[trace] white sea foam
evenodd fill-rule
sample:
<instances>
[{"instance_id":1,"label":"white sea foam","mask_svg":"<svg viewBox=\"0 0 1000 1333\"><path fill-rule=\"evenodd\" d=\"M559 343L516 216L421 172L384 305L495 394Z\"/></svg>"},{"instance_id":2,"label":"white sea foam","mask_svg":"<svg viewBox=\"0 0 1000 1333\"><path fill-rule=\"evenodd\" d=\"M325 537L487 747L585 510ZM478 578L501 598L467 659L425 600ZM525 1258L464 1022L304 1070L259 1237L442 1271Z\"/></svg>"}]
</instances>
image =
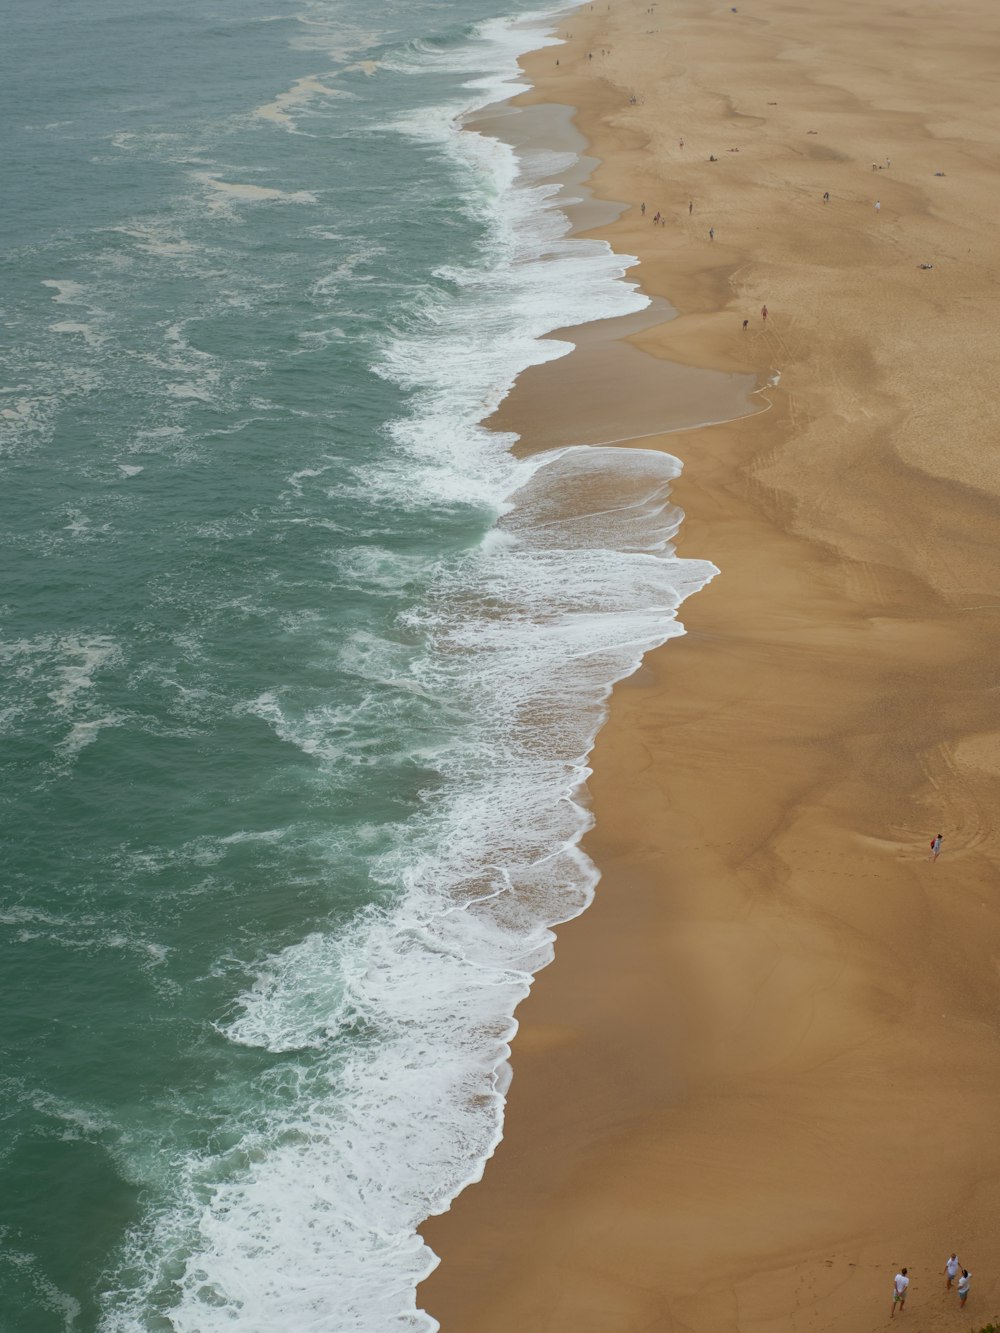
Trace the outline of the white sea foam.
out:
<instances>
[{"instance_id":1,"label":"white sea foam","mask_svg":"<svg viewBox=\"0 0 1000 1333\"><path fill-rule=\"evenodd\" d=\"M71 1295L63 1291L46 1276L42 1265L33 1254L19 1250L9 1243L5 1248L5 1261L16 1268L33 1289L33 1302L39 1310L49 1312L59 1323L63 1333L73 1333L79 1326L82 1309L79 1301Z\"/></svg>"},{"instance_id":2,"label":"white sea foam","mask_svg":"<svg viewBox=\"0 0 1000 1333\"><path fill-rule=\"evenodd\" d=\"M56 752L64 762L72 762L83 749L97 741L102 730L120 725L127 720L123 715L113 713L95 718L90 718L73 723L69 731L56 747Z\"/></svg>"},{"instance_id":3,"label":"white sea foam","mask_svg":"<svg viewBox=\"0 0 1000 1333\"><path fill-rule=\"evenodd\" d=\"M92 688L98 671L122 660L120 648L114 640L104 635L42 635L34 638L0 642L0 660L6 672L15 676L47 679L52 683L47 695L61 712L69 711L78 701L78 696Z\"/></svg>"},{"instance_id":4,"label":"white sea foam","mask_svg":"<svg viewBox=\"0 0 1000 1333\"><path fill-rule=\"evenodd\" d=\"M230 202L261 202L282 201L303 204L315 204L318 196L308 191L285 191L277 188L261 186L253 183L230 182L220 179L215 173L207 171L194 171L189 173L193 179L217 194L217 198L210 200L209 207L216 210L227 207Z\"/></svg>"},{"instance_id":5,"label":"white sea foam","mask_svg":"<svg viewBox=\"0 0 1000 1333\"><path fill-rule=\"evenodd\" d=\"M92 326L84 322L74 321L61 321L48 325L49 329L54 332L74 334L81 337L89 346L100 346L105 340L104 336L95 331Z\"/></svg>"},{"instance_id":6,"label":"white sea foam","mask_svg":"<svg viewBox=\"0 0 1000 1333\"><path fill-rule=\"evenodd\" d=\"M88 305L87 290L84 285L72 280L58 279L45 279L40 284L52 289L56 292L51 299L55 304L65 304Z\"/></svg>"},{"instance_id":7,"label":"white sea foam","mask_svg":"<svg viewBox=\"0 0 1000 1333\"><path fill-rule=\"evenodd\" d=\"M296 130L296 124L293 112L306 108L317 99L343 98L353 96L348 91L330 86L315 76L307 76L297 80L290 89L280 94L271 102L257 108L254 114L261 119L267 120L288 130Z\"/></svg>"},{"instance_id":8,"label":"white sea foam","mask_svg":"<svg viewBox=\"0 0 1000 1333\"><path fill-rule=\"evenodd\" d=\"M387 336L377 370L411 394L412 412L390 428L394 449L376 475L358 476L358 491L396 505L469 500L498 515L497 525L477 549L440 560L427 601L404 620L397 643L358 632L340 647L340 665L370 687L349 709L331 704L293 715L277 688L242 705L330 775L365 758L351 714L398 704L397 759L429 774L417 812L383 836L371 870L385 897L336 931L318 931L266 960L218 1031L230 1041L276 1057L251 1123L234 1127L235 1147L176 1163L173 1202L133 1236L127 1264L167 1297L175 1332L385 1333L437 1327L415 1304L415 1285L437 1263L416 1228L478 1176L501 1135L514 1009L552 953L552 926L586 908L598 875L578 846L591 818L578 797L611 685L634 670L646 650L683 631L674 616L682 600L716 572L707 562L675 559L670 543L682 516L667 496L680 464L664 454L629 449L571 448L517 462L503 437L480 426L524 368L564 354L570 345L541 337L559 327L641 309L647 302L624 278L634 261L600 243L572 239L551 187L522 172L513 149L459 128L460 114L511 93L517 53L542 45L549 28L521 22L484 24L479 40L463 51L409 50L393 67L494 71L470 79L466 103L411 116L395 131L439 145L464 183L464 207L488 227L484 263L442 272L440 290ZM406 557L371 549L339 557L338 572L371 587L408 577ZM123 1289L110 1297L102 1333L133 1333L142 1323L146 1294ZM317 466L288 479L293 495L323 470Z\"/></svg>"},{"instance_id":9,"label":"white sea foam","mask_svg":"<svg viewBox=\"0 0 1000 1333\"><path fill-rule=\"evenodd\" d=\"M143 220L111 228L113 232L124 236L133 241L138 249L147 254L172 259L187 258L197 253L197 247L194 243L179 236L166 224Z\"/></svg>"}]
</instances>

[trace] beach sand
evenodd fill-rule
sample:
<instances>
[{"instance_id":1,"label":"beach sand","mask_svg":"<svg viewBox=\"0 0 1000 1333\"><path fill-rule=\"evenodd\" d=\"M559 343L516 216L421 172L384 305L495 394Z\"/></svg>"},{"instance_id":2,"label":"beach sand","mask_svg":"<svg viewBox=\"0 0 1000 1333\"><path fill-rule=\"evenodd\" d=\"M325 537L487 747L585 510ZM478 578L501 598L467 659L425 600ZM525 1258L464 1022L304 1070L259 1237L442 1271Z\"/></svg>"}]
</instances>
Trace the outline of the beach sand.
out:
<instances>
[{"instance_id":1,"label":"beach sand","mask_svg":"<svg viewBox=\"0 0 1000 1333\"><path fill-rule=\"evenodd\" d=\"M997 539L1000 456L991 427L1000 348L997 332L1000 12L978 0L877 10L853 0L725 5L617 0L569 16L567 45L528 57L529 104L565 103L600 163L590 183L596 195L630 205L598 233L643 262L631 275L680 314L633 330L610 356L639 358L613 415L618 439L664 431L632 442L676 453L686 464L673 496L686 510L678 554L714 560L722 574L681 608L688 636L670 642L615 692L589 784L596 826L585 842L603 875L593 908L559 930L556 957L521 1008L504 1139L480 1182L422 1231L443 1262L419 1295L446 1333L736 1332L882 1329L889 1319L893 1273L908 1264L912 1282L902 1328L977 1330L1000 1310L996 1200L1000 1190L1000 902L998 891L1000 549ZM593 376L598 335L567 358L524 376L496 418L530 449L586 434L573 386ZM681 369L781 380L727 424L676 430L713 417ZM692 394L677 419L662 418L653 358L665 358ZM955 1248L974 1276L966 1310L944 1289L943 1260ZM940 830L945 851L930 863L928 842Z\"/></svg>"}]
</instances>

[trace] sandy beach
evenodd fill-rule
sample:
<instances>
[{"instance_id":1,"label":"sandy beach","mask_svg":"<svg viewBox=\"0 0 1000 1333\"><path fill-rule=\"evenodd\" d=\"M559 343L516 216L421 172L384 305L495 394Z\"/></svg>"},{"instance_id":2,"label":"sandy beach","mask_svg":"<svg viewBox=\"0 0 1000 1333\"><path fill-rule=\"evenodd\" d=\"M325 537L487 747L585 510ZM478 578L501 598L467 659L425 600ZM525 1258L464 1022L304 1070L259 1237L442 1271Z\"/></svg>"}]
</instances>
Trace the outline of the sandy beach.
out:
<instances>
[{"instance_id":1,"label":"sandy beach","mask_svg":"<svg viewBox=\"0 0 1000 1333\"><path fill-rule=\"evenodd\" d=\"M631 276L678 317L580 337L576 353L522 377L495 424L521 433L523 449L612 438L676 453L686 465L673 497L686 511L677 552L714 561L722 574L681 608L688 636L668 644L615 692L589 784L596 826L585 845L603 873L595 906L559 931L555 960L520 1009L505 1137L480 1182L423 1230L442 1262L419 1296L446 1333L869 1331L888 1324L893 1273L907 1264L912 1280L903 1327L976 1330L1000 1312L996 1203L1000 1174L1000 917L996 815L1000 786L996 642L1000 630L999 461L992 430L1000 345L996 332L1000 13L980 0L876 10L852 0L743 6L617 0L580 9L559 26L567 44L528 57L529 104L569 106L599 165L589 183L596 196L628 205L596 232L642 262ZM966 1310L944 1288L943 1261L955 1249L974 1277ZM582 391L602 372L599 427ZM928 860L929 841L944 833L941 859Z\"/></svg>"}]
</instances>

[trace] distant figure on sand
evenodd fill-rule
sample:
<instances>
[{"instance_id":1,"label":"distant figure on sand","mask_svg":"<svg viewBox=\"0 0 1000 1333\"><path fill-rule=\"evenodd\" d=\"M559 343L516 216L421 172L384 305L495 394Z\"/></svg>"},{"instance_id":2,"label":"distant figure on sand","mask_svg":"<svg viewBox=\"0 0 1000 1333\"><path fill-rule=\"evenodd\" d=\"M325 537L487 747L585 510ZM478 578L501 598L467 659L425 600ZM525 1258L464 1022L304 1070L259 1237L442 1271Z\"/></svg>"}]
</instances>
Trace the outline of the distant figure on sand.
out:
<instances>
[{"instance_id":1,"label":"distant figure on sand","mask_svg":"<svg viewBox=\"0 0 1000 1333\"><path fill-rule=\"evenodd\" d=\"M710 228L709 230L709 234L710 240L714 240L714 228Z\"/></svg>"},{"instance_id":2,"label":"distant figure on sand","mask_svg":"<svg viewBox=\"0 0 1000 1333\"><path fill-rule=\"evenodd\" d=\"M745 331L748 329L749 319L744 319L742 323L742 330Z\"/></svg>"},{"instance_id":3,"label":"distant figure on sand","mask_svg":"<svg viewBox=\"0 0 1000 1333\"><path fill-rule=\"evenodd\" d=\"M823 193L823 200L824 204L828 204L830 198L829 191Z\"/></svg>"},{"instance_id":4,"label":"distant figure on sand","mask_svg":"<svg viewBox=\"0 0 1000 1333\"><path fill-rule=\"evenodd\" d=\"M679 141L679 146L682 150L684 146L684 140L682 137Z\"/></svg>"},{"instance_id":5,"label":"distant figure on sand","mask_svg":"<svg viewBox=\"0 0 1000 1333\"><path fill-rule=\"evenodd\" d=\"M950 1289L956 1277L961 1266L956 1253L954 1253L947 1259L944 1272L947 1278L946 1289Z\"/></svg>"},{"instance_id":6,"label":"distant figure on sand","mask_svg":"<svg viewBox=\"0 0 1000 1333\"><path fill-rule=\"evenodd\" d=\"M761 309L761 316L763 321L766 322L768 315L768 309L765 303Z\"/></svg>"},{"instance_id":7,"label":"distant figure on sand","mask_svg":"<svg viewBox=\"0 0 1000 1333\"><path fill-rule=\"evenodd\" d=\"M876 200L874 206L876 213L879 213L881 208L881 204L879 200Z\"/></svg>"},{"instance_id":8,"label":"distant figure on sand","mask_svg":"<svg viewBox=\"0 0 1000 1333\"><path fill-rule=\"evenodd\" d=\"M893 1294L893 1302L891 1312L891 1318L895 1315L897 1302L901 1312L904 1307L909 1284L908 1269L904 1266L894 1279Z\"/></svg>"},{"instance_id":9,"label":"distant figure on sand","mask_svg":"<svg viewBox=\"0 0 1000 1333\"><path fill-rule=\"evenodd\" d=\"M958 1280L957 1288L960 1302L960 1307L964 1308L966 1300L968 1296L971 1279L971 1275L968 1271L963 1269L962 1275Z\"/></svg>"},{"instance_id":10,"label":"distant figure on sand","mask_svg":"<svg viewBox=\"0 0 1000 1333\"><path fill-rule=\"evenodd\" d=\"M930 843L930 853L928 859L935 860L939 857L941 850L941 846L943 839L943 835L939 833Z\"/></svg>"},{"instance_id":11,"label":"distant figure on sand","mask_svg":"<svg viewBox=\"0 0 1000 1333\"><path fill-rule=\"evenodd\" d=\"M689 217L693 212L693 200L692 200L690 201L689 202Z\"/></svg>"},{"instance_id":12,"label":"distant figure on sand","mask_svg":"<svg viewBox=\"0 0 1000 1333\"><path fill-rule=\"evenodd\" d=\"M646 206L643 201L640 206L642 216L644 216L646 211Z\"/></svg>"}]
</instances>

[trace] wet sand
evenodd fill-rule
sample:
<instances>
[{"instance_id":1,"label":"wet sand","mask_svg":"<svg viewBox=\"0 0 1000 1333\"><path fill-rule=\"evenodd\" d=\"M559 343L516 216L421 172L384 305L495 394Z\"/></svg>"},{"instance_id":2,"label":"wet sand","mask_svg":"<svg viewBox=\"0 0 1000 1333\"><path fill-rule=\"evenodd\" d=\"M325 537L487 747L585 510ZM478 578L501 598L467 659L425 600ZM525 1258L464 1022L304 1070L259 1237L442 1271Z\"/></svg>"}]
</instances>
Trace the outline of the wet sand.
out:
<instances>
[{"instance_id":1,"label":"wet sand","mask_svg":"<svg viewBox=\"0 0 1000 1333\"><path fill-rule=\"evenodd\" d=\"M589 784L597 826L585 844L604 875L593 908L560 930L555 960L520 1009L505 1137L480 1182L423 1231L443 1262L419 1295L446 1333L627 1330L703 1333L878 1329L888 1323L892 1275L905 1263L913 1280L903 1320L924 1330L979 1328L1000 1311L996 1206L1000 1173L1000 914L996 812L1000 795L997 640L1000 633L999 462L992 424L1000 347L995 331L999 108L990 90L1000 55L1000 14L980 2L873 11L856 1L738 7L617 1L567 18L568 46L529 57L530 103L565 102L599 162L593 193L631 205L599 233L643 262L631 275L679 316L629 331L600 396L607 407L621 366L615 437L676 453L686 464L673 496L687 511L677 551L716 562L722 575L681 608L688 637L670 642L615 692ZM587 436L578 388L595 375L604 333L593 329L573 355L523 376L496 420L530 448ZM753 401L768 408L723 424L685 430L716 397L696 388L677 419L663 420L656 358L697 371L781 381ZM954 1248L973 1273L972 1296L962 1313L940 1270ZM929 840L945 833L941 861L927 861Z\"/></svg>"}]
</instances>

